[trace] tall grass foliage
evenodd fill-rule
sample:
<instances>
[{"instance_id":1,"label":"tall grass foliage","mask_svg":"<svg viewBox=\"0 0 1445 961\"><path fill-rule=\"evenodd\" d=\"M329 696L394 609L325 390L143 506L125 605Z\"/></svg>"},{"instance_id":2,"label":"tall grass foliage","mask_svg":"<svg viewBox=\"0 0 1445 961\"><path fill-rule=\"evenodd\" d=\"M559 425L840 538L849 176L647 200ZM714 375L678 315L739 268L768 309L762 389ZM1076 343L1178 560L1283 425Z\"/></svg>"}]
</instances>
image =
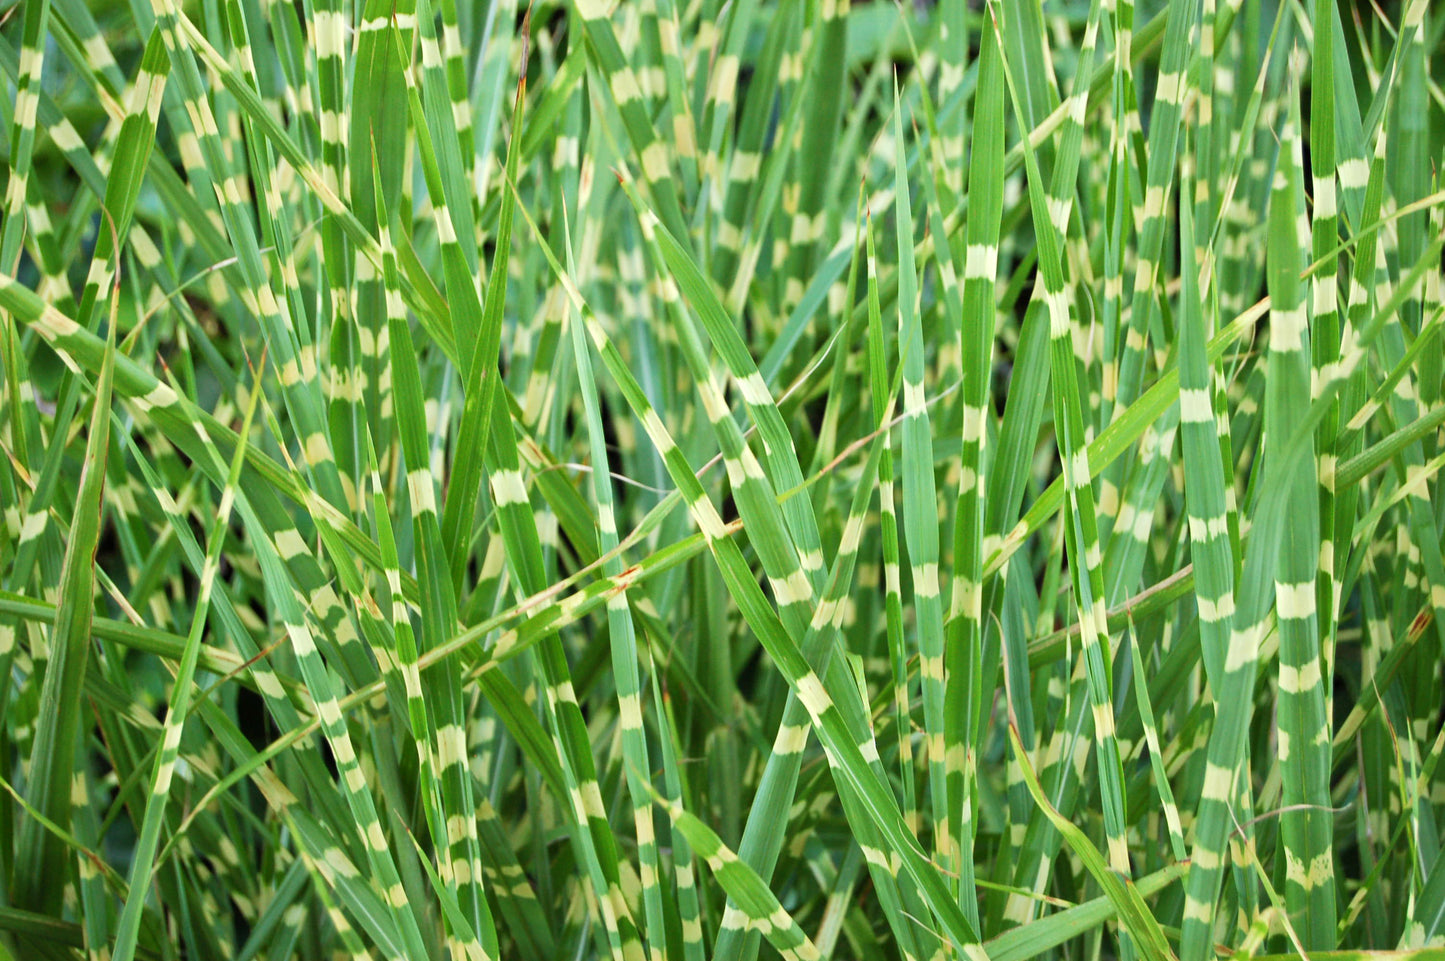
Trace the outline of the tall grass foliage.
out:
<instances>
[{"instance_id":1,"label":"tall grass foliage","mask_svg":"<svg viewBox=\"0 0 1445 961\"><path fill-rule=\"evenodd\" d=\"M0 485L0 959L467 959L1136 959L1445 957L1445 753L1442 251L1440 15L1426 0L1354 5L1319 0L942 0L894 5L836 0L483 0L14 0L1 4Z\"/></svg>"}]
</instances>

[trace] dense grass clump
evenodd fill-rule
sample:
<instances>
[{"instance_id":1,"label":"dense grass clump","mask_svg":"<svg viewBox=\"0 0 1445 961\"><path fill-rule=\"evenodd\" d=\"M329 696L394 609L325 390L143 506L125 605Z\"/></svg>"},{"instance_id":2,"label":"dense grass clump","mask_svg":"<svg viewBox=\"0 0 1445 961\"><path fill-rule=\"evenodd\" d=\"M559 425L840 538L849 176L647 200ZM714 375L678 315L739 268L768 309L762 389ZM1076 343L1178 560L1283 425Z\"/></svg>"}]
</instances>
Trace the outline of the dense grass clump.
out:
<instances>
[{"instance_id":1,"label":"dense grass clump","mask_svg":"<svg viewBox=\"0 0 1445 961\"><path fill-rule=\"evenodd\" d=\"M1441 158L1445 18L1425 0L1355 5L1298 0L941 0L900 4L813 0L174 0L0 0L4 182L0 254L0 959L679 959L1183 959L1445 953L1445 557Z\"/></svg>"}]
</instances>

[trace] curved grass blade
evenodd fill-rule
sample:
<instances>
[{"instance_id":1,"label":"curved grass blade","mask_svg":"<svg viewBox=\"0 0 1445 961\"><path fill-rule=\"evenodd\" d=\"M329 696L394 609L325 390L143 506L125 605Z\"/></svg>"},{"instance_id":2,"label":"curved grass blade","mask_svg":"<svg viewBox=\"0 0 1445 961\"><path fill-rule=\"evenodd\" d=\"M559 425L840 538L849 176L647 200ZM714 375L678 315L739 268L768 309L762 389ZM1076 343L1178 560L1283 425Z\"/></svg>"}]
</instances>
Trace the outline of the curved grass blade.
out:
<instances>
[{"instance_id":1,"label":"curved grass blade","mask_svg":"<svg viewBox=\"0 0 1445 961\"><path fill-rule=\"evenodd\" d=\"M49 641L50 651L40 693L40 707L26 792L29 805L62 828L70 824L72 816L71 787L76 771L76 749L85 730L81 696L90 656L96 552L102 531L105 467L110 445L110 408L115 375L115 325L108 330L105 356L95 391L84 462L62 571L61 592ZM16 840L12 896L16 907L58 917L69 872L63 844L32 817L21 822Z\"/></svg>"}]
</instances>

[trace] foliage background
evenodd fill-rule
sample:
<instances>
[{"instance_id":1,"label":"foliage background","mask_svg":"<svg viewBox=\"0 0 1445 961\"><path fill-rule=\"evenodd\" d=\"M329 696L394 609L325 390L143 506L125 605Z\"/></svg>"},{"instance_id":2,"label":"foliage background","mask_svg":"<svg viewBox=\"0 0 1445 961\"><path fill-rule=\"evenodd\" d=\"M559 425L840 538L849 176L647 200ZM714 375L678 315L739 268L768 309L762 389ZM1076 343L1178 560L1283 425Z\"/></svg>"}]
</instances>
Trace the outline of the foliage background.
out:
<instances>
[{"instance_id":1,"label":"foliage background","mask_svg":"<svg viewBox=\"0 0 1445 961\"><path fill-rule=\"evenodd\" d=\"M1445 951L1445 773L1442 443L1440 15L1427 3L1242 0L849 3L844 0L578 0L574 3L434 0L13 0L0 6L5 198L0 245L0 958L815 958L1184 958Z\"/></svg>"}]
</instances>

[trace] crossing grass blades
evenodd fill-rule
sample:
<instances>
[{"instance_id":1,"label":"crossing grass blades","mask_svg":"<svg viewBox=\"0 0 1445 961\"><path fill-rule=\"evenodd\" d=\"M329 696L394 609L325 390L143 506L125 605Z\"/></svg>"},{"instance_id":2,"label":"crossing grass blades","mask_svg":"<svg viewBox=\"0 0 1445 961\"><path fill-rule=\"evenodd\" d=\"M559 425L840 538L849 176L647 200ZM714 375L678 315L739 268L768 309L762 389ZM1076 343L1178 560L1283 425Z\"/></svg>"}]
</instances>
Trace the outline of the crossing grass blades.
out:
<instances>
[{"instance_id":1,"label":"crossing grass blades","mask_svg":"<svg viewBox=\"0 0 1445 961\"><path fill-rule=\"evenodd\" d=\"M645 1L301 0L12 0L0 4L0 149L5 156L0 252L0 959L680 959L1136 959L1445 957L1445 648L1442 142L1442 15L1424 0L1362 5L1323 0Z\"/></svg>"}]
</instances>

